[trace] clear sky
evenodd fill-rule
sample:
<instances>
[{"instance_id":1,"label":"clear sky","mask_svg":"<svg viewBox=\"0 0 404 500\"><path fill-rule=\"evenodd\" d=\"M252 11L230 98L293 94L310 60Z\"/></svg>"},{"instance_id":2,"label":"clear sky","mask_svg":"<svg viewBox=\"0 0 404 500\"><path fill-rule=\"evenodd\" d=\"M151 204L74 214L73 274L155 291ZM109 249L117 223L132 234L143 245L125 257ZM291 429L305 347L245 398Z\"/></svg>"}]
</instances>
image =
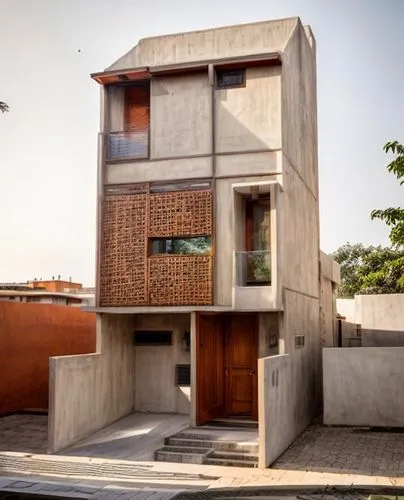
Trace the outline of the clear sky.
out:
<instances>
[{"instance_id":1,"label":"clear sky","mask_svg":"<svg viewBox=\"0 0 404 500\"><path fill-rule=\"evenodd\" d=\"M99 96L97 84L88 78L90 73L102 70L122 55L144 37L211 27L295 16L300 16L304 24L310 24L317 39L321 248L328 253L347 241L368 244L388 244L387 231L383 223L369 220L370 209L401 204L403 189L385 169L388 159L381 147L390 139L404 140L404 0L193 0L0 0L0 99L10 104L10 112L0 116L0 281L17 281L59 275L94 285L95 236L96 147L99 122Z\"/></svg>"}]
</instances>

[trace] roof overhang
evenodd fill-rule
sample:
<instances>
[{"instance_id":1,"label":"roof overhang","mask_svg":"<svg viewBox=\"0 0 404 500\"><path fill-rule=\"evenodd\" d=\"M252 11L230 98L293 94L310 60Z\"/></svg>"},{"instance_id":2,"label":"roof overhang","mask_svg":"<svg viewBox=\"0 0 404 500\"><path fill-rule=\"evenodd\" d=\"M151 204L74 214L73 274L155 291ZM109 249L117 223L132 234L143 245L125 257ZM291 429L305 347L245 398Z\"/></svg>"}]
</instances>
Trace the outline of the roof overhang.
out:
<instances>
[{"instance_id":1,"label":"roof overhang","mask_svg":"<svg viewBox=\"0 0 404 500\"><path fill-rule=\"evenodd\" d=\"M154 76L168 75L208 71L210 65L217 69L232 69L265 66L281 65L281 54L277 52L275 53L268 53L245 56L237 58L226 58L211 60L160 66L122 69L90 74L91 77L101 85L106 85L136 81L147 80Z\"/></svg>"}]
</instances>

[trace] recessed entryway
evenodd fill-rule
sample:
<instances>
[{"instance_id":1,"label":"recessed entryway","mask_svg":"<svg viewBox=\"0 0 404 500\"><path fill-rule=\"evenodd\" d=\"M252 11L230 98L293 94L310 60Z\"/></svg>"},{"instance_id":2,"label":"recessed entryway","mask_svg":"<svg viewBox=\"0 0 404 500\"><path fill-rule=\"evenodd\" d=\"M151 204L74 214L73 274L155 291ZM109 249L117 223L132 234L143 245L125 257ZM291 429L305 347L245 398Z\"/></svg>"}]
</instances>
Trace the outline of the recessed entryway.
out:
<instances>
[{"instance_id":1,"label":"recessed entryway","mask_svg":"<svg viewBox=\"0 0 404 500\"><path fill-rule=\"evenodd\" d=\"M196 345L196 419L197 425L201 425L215 418L221 417L244 418L248 417L255 422L258 418L257 364L258 356L258 319L256 314L199 314L197 318Z\"/></svg>"}]
</instances>

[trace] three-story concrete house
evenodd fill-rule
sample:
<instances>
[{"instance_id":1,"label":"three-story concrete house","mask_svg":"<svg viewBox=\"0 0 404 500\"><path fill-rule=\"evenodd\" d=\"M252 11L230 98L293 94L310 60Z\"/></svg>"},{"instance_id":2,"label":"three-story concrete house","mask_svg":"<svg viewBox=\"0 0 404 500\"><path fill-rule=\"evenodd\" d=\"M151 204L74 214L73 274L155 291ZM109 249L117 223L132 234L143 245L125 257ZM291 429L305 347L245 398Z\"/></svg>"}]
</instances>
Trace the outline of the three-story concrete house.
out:
<instances>
[{"instance_id":1,"label":"three-story concrete house","mask_svg":"<svg viewBox=\"0 0 404 500\"><path fill-rule=\"evenodd\" d=\"M67 409L70 396L54 394L56 404L51 426L57 434L50 447L58 448L133 411L190 414L190 425L200 425L218 417L245 418L259 422L263 462L267 464L306 426L319 407L321 386L320 274L316 82L316 48L312 31L295 18L143 39L105 71L91 75L101 86L101 131L99 136L97 290L95 311L98 316L98 354L85 359L55 360L56 380L81 380L84 408ZM268 450L269 431L280 434L279 422L289 427L280 443ZM328 289L327 300L333 302L332 283L339 279L332 263L326 278ZM285 383L295 385L289 397L281 401L273 390L291 390ZM284 360L291 374L276 366L274 360ZM282 416L276 425L269 412L276 411Z\"/></svg>"}]
</instances>

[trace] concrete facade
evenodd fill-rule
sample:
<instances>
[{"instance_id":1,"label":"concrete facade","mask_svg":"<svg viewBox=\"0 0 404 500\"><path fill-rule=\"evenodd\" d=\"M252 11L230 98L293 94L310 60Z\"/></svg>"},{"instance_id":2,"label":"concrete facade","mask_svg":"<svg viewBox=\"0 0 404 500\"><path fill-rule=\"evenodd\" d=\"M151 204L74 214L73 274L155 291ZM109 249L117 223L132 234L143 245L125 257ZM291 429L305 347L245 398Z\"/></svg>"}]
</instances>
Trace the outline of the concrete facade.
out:
<instances>
[{"instance_id":1,"label":"concrete facade","mask_svg":"<svg viewBox=\"0 0 404 500\"><path fill-rule=\"evenodd\" d=\"M135 356L133 340L133 317L106 315L97 318L97 353L79 356L50 357L50 378L49 431L48 452L53 453L64 448L133 411L135 403Z\"/></svg>"},{"instance_id":2,"label":"concrete facade","mask_svg":"<svg viewBox=\"0 0 404 500\"><path fill-rule=\"evenodd\" d=\"M281 20L145 39L95 79L104 84L115 78L115 84L102 86L101 133L99 156L98 213L98 254L102 245L101 216L105 190L138 183L151 183L187 180L208 180L212 185L214 227L212 232L213 302L200 308L190 305L152 308L147 303L140 306L102 308L97 296L96 308L101 346L96 355L83 359L56 359L52 361L55 384L56 410L52 419L52 449L57 449L134 410L190 414L190 422L196 423L196 312L255 312L258 318L258 356L263 359L259 366L259 416L260 442L265 452L261 463L266 466L301 432L318 410L321 397L321 337L332 338L334 306L333 286L336 278L332 271L324 274L320 264L317 143L316 64L315 42L310 29L303 26L298 18ZM122 81L128 82L133 74L147 74L151 79L150 100L149 159L107 161L105 140L111 132L122 132L125 115ZM270 284L254 287L237 281L236 252L246 252L246 198L253 199L253 194L270 196L269 220ZM174 344L168 346L134 346L131 334L135 329L172 331ZM225 64L234 64L245 70L245 84L228 88L217 88L215 74ZM175 364L191 364L191 388L177 387L173 385ZM271 404L289 390L295 383L296 403L299 407L299 420L291 416L292 406ZM191 352L185 352L181 345L182 335L188 327L191 334ZM82 386L91 393L88 399L89 411L78 403ZM280 389L274 392L271 382L274 369L282 379ZM71 398L58 394L69 379ZM322 300L325 321L323 334L320 328L320 304ZM284 418L289 424L286 432L279 430ZM328 291L321 297L321 285ZM117 363L120 370L111 373ZM193 63L200 66L191 72Z\"/></svg>"},{"instance_id":3,"label":"concrete facade","mask_svg":"<svg viewBox=\"0 0 404 500\"><path fill-rule=\"evenodd\" d=\"M329 425L339 425L388 427L404 427L404 408L402 404L404 396L404 377L402 369L404 358L404 348L398 347L388 347L364 348L336 349L323 349L324 400L324 424Z\"/></svg>"}]
</instances>

